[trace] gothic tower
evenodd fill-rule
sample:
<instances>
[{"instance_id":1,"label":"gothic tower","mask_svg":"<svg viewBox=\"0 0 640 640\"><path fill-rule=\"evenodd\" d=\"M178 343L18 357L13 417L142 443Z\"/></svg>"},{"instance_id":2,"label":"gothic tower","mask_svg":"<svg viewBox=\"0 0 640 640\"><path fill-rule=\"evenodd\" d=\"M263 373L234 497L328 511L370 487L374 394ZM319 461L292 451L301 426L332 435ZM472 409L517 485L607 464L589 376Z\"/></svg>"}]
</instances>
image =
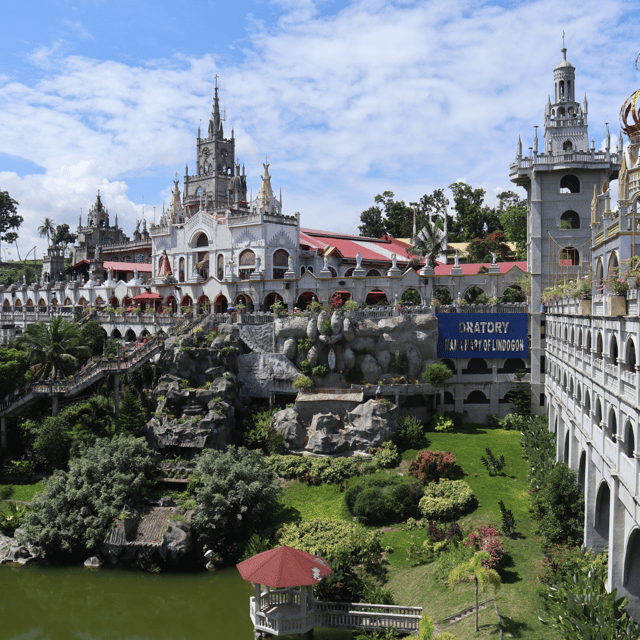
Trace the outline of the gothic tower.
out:
<instances>
[{"instance_id":1,"label":"gothic tower","mask_svg":"<svg viewBox=\"0 0 640 640\"><path fill-rule=\"evenodd\" d=\"M510 180L527 191L527 229L528 269L532 276L530 328L531 336L531 380L535 396L543 405L544 357L544 315L541 311L542 295L545 288L587 276L591 262L592 202L594 190L599 194L605 193L610 180L616 178L620 167L618 153L611 153L608 131L604 151L596 151L593 140L589 148L588 139L586 96L582 106L575 101L575 67L566 59L566 48L562 47L563 58L554 70L554 101L548 100L544 114L544 150L539 154L536 128L530 154L525 157L522 152L522 142L518 142L516 160L510 167Z\"/></svg>"},{"instance_id":2,"label":"gothic tower","mask_svg":"<svg viewBox=\"0 0 640 640\"><path fill-rule=\"evenodd\" d=\"M196 143L196 175L189 176L187 167L185 172L183 201L186 215L190 216L201 208L210 212L216 209L225 208L229 206L229 187L235 172L235 139L232 129L231 138L225 138L223 130L223 117L220 112L218 90L216 85L211 117L208 124L207 137L201 139L201 132L199 127Z\"/></svg>"}]
</instances>

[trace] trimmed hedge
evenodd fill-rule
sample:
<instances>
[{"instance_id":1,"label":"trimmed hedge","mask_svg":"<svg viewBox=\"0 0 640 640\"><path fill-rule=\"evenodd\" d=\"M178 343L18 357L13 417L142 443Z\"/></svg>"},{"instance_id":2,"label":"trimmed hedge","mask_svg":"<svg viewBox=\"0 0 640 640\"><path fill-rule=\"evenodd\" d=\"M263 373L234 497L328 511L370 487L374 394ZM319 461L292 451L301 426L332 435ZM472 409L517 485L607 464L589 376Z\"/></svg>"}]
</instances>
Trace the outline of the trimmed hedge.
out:
<instances>
[{"instance_id":1,"label":"trimmed hedge","mask_svg":"<svg viewBox=\"0 0 640 640\"><path fill-rule=\"evenodd\" d=\"M345 495L345 502L351 514L357 517L358 521L366 525L371 525L402 521L416 514L418 504L422 492L417 483L411 483L401 478L387 475L377 474L368 477L348 489Z\"/></svg>"},{"instance_id":2,"label":"trimmed hedge","mask_svg":"<svg viewBox=\"0 0 640 640\"><path fill-rule=\"evenodd\" d=\"M426 486L423 496L419 503L419 508L422 516L430 520L447 521L455 519L477 505L477 501L471 489L467 483L461 480L443 480L438 483L431 483Z\"/></svg>"},{"instance_id":3,"label":"trimmed hedge","mask_svg":"<svg viewBox=\"0 0 640 640\"><path fill-rule=\"evenodd\" d=\"M337 483L351 477L366 473L371 469L371 463L362 459L353 457L344 457L332 459L328 458L314 458L291 455L272 455L265 460L272 467L279 477L286 479L298 479L312 484L329 483Z\"/></svg>"}]
</instances>

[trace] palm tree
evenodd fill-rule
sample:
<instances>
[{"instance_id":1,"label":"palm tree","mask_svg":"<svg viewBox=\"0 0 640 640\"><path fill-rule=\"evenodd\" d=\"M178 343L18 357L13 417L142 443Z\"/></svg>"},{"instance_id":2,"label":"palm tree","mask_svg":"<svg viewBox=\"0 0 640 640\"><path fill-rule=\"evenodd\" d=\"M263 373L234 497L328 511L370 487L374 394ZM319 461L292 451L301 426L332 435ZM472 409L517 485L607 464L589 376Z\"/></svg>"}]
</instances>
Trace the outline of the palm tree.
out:
<instances>
[{"instance_id":1,"label":"palm tree","mask_svg":"<svg viewBox=\"0 0 640 640\"><path fill-rule=\"evenodd\" d=\"M49 217L45 217L42 221L42 225L38 227L38 232L40 237L46 237L50 247L50 241L51 237L55 234L55 224L53 220Z\"/></svg>"},{"instance_id":2,"label":"palm tree","mask_svg":"<svg viewBox=\"0 0 640 640\"><path fill-rule=\"evenodd\" d=\"M41 321L31 325L21 334L17 341L19 347L26 351L32 364L31 370L35 379L42 379L48 376L55 378L58 374L67 375L74 372L78 365L78 359L90 356L90 350L85 346L80 344L80 331L76 324L66 320L61 316L57 316L47 325Z\"/></svg>"},{"instance_id":3,"label":"palm tree","mask_svg":"<svg viewBox=\"0 0 640 640\"><path fill-rule=\"evenodd\" d=\"M455 567L449 574L447 582L452 587L463 581L475 580L475 597L476 601L475 610L475 631L479 632L478 617L478 604L479 585L490 584L496 592L501 587L501 579L498 573L493 569L483 566L483 561L490 560L492 556L486 551L478 551L471 559Z\"/></svg>"},{"instance_id":4,"label":"palm tree","mask_svg":"<svg viewBox=\"0 0 640 640\"><path fill-rule=\"evenodd\" d=\"M436 265L436 256L446 248L446 237L443 230L434 222L427 221L423 228L414 239L414 244L406 250L408 254L428 259L429 265L433 267Z\"/></svg>"}]
</instances>

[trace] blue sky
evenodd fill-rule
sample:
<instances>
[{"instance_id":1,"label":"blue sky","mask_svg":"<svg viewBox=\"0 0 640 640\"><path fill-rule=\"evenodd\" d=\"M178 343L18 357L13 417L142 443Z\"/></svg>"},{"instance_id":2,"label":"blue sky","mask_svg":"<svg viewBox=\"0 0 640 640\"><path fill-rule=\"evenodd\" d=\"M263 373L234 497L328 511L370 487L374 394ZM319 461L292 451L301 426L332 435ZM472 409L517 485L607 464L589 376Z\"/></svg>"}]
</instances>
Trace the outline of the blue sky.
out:
<instances>
[{"instance_id":1,"label":"blue sky","mask_svg":"<svg viewBox=\"0 0 640 640\"><path fill-rule=\"evenodd\" d=\"M637 2L541 0L523 2L342 0L264 0L178 3L112 0L29 0L3 7L3 37L0 43L0 187L18 200L25 220L19 241L22 254L34 246L45 249L35 230L44 216L76 226L81 207L85 215L99 188L107 207L130 235L143 210L150 220L168 197L175 171L182 177L185 164L195 165L194 141L200 119L206 128L217 73L226 114L225 130L235 129L238 156L247 168L249 188L258 191L263 159L268 153L274 189L282 188L285 213L301 212L303 226L356 233L361 211L372 204L376 194L388 189L407 202L459 180L487 189L487 201L509 186L508 172L520 133L527 149L536 124L540 126L565 30L569 60L577 67L576 94L588 94L590 134L601 148L607 121L616 140L620 104L640 83L634 61L639 51L634 43L640 20Z\"/></svg>"}]
</instances>

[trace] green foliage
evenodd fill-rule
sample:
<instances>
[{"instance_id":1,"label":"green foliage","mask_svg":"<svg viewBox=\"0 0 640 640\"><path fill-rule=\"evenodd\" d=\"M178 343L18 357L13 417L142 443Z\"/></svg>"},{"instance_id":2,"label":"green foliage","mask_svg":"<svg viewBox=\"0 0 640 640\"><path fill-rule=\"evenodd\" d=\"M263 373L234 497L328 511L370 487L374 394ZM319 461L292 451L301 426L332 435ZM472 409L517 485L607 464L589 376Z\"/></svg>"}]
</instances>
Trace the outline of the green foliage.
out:
<instances>
[{"instance_id":1,"label":"green foliage","mask_svg":"<svg viewBox=\"0 0 640 640\"><path fill-rule=\"evenodd\" d=\"M359 475L365 469L369 467L369 463L354 457L328 458L315 458L290 455L272 455L267 458L267 463L272 467L279 477L286 479L298 479L309 484L326 483L339 483L350 477Z\"/></svg>"},{"instance_id":2,"label":"green foliage","mask_svg":"<svg viewBox=\"0 0 640 640\"><path fill-rule=\"evenodd\" d=\"M299 352L306 352L310 350L313 345L313 340L312 340L308 338L301 338L303 339L299 339L297 344Z\"/></svg>"},{"instance_id":3,"label":"green foliage","mask_svg":"<svg viewBox=\"0 0 640 640\"><path fill-rule=\"evenodd\" d=\"M453 419L438 411L433 414L432 419L432 424L434 431L439 432L452 432L455 426Z\"/></svg>"},{"instance_id":4,"label":"green foliage","mask_svg":"<svg viewBox=\"0 0 640 640\"><path fill-rule=\"evenodd\" d=\"M225 358L233 356L237 354L239 350L235 347L230 345L229 346L225 346L220 349L219 353L222 358Z\"/></svg>"},{"instance_id":5,"label":"green foliage","mask_svg":"<svg viewBox=\"0 0 640 640\"><path fill-rule=\"evenodd\" d=\"M476 551L473 547L468 546L462 545L451 545L441 554L437 557L436 564L436 568L434 576L439 583L446 583L451 572L456 566L471 559Z\"/></svg>"},{"instance_id":6,"label":"green foliage","mask_svg":"<svg viewBox=\"0 0 640 640\"><path fill-rule=\"evenodd\" d=\"M418 636L418 640L432 640L434 636L435 630L435 626L431 618L427 614L423 614L420 620Z\"/></svg>"},{"instance_id":7,"label":"green foliage","mask_svg":"<svg viewBox=\"0 0 640 640\"><path fill-rule=\"evenodd\" d=\"M276 505L280 492L277 475L266 463L263 457L259 452L241 447L229 446L226 451L207 450L197 458L197 465L190 486L194 491L198 509L192 520L194 526L210 548L219 550L223 554L234 554L229 548L241 541L246 540L261 527Z\"/></svg>"},{"instance_id":8,"label":"green foliage","mask_svg":"<svg viewBox=\"0 0 640 640\"><path fill-rule=\"evenodd\" d=\"M421 494L421 490L417 484L411 484L401 478L394 476L375 474L362 479L356 484L352 484L345 493L345 502L350 512L357 517L358 521L366 525L382 524L394 521L401 521L415 513Z\"/></svg>"},{"instance_id":9,"label":"green foliage","mask_svg":"<svg viewBox=\"0 0 640 640\"><path fill-rule=\"evenodd\" d=\"M439 287L435 289L433 294L433 298L438 299L441 305L450 305L453 301L451 293L446 287Z\"/></svg>"},{"instance_id":10,"label":"green foliage","mask_svg":"<svg viewBox=\"0 0 640 640\"><path fill-rule=\"evenodd\" d=\"M14 492L14 488L13 485L0 485L0 500L7 500L11 498Z\"/></svg>"},{"instance_id":11,"label":"green foliage","mask_svg":"<svg viewBox=\"0 0 640 640\"><path fill-rule=\"evenodd\" d=\"M247 448L254 449L261 449L275 453L278 448L278 440L283 437L273 428L273 418L278 409L265 409L252 412L251 417L244 423L243 443ZM281 454L281 451L276 452Z\"/></svg>"},{"instance_id":12,"label":"green foliage","mask_svg":"<svg viewBox=\"0 0 640 640\"><path fill-rule=\"evenodd\" d=\"M24 519L29 509L26 505L14 502L9 502L6 510L0 517L0 532L11 537L16 529L22 526Z\"/></svg>"},{"instance_id":13,"label":"green foliage","mask_svg":"<svg viewBox=\"0 0 640 640\"><path fill-rule=\"evenodd\" d=\"M402 416L399 420L399 428L397 434L397 441L401 450L414 449L419 449L428 446L428 439L426 435L426 431L422 423L417 417L409 415L410 416Z\"/></svg>"},{"instance_id":14,"label":"green foliage","mask_svg":"<svg viewBox=\"0 0 640 640\"><path fill-rule=\"evenodd\" d=\"M102 356L105 344L107 340L107 334L100 322L91 320L85 323L80 329L80 343L88 348L91 356Z\"/></svg>"},{"instance_id":15,"label":"green foliage","mask_svg":"<svg viewBox=\"0 0 640 640\"><path fill-rule=\"evenodd\" d=\"M385 442L374 453L372 462L374 467L385 469L395 468L401 462L401 457L395 444L391 442Z\"/></svg>"},{"instance_id":16,"label":"green foliage","mask_svg":"<svg viewBox=\"0 0 640 640\"><path fill-rule=\"evenodd\" d=\"M45 484L44 491L35 495L32 502L32 510L24 519L22 541L32 546L37 554L47 558L53 558L93 549L102 541L111 522L129 505L137 503L147 489L154 472L149 450L144 440L122 435L111 440L101 439L84 451L81 457L70 461L68 472L56 471Z\"/></svg>"},{"instance_id":17,"label":"green foliage","mask_svg":"<svg viewBox=\"0 0 640 640\"><path fill-rule=\"evenodd\" d=\"M38 322L28 326L16 341L17 346L27 352L32 365L31 371L35 379L43 379L50 376L54 378L59 375L65 377L74 372L78 367L80 358L89 357L89 349L85 346L80 344L81 335L76 324L67 320L60 316L56 316L48 325L42 322Z\"/></svg>"},{"instance_id":18,"label":"green foliage","mask_svg":"<svg viewBox=\"0 0 640 640\"><path fill-rule=\"evenodd\" d=\"M640 625L631 619L625 608L628 602L625 598L618 598L616 589L609 593L606 588L607 574L606 564L595 563L590 566L571 571L559 571L554 574L554 579L547 592L543 595L548 614L542 622L555 628L561 637L566 640L620 640L640 637Z\"/></svg>"},{"instance_id":19,"label":"green foliage","mask_svg":"<svg viewBox=\"0 0 640 640\"><path fill-rule=\"evenodd\" d=\"M301 375L291 384L294 389L304 390L308 390L314 387L314 383L312 379L305 375Z\"/></svg>"},{"instance_id":20,"label":"green foliage","mask_svg":"<svg viewBox=\"0 0 640 640\"><path fill-rule=\"evenodd\" d=\"M321 327L320 332L322 335L329 336L332 334L331 321L330 319L326 319L321 322Z\"/></svg>"},{"instance_id":21,"label":"green foliage","mask_svg":"<svg viewBox=\"0 0 640 640\"><path fill-rule=\"evenodd\" d=\"M127 388L120 404L120 412L117 421L117 427L119 431L135 435L139 435L142 430L146 425L147 421L146 413L135 393L132 389Z\"/></svg>"},{"instance_id":22,"label":"green foliage","mask_svg":"<svg viewBox=\"0 0 640 640\"><path fill-rule=\"evenodd\" d=\"M505 234L501 231L495 231L482 238L477 237L467 244L467 254L470 262L474 263L487 262L492 262L492 254L496 254L496 261L501 262L509 259L513 257L513 253L505 241Z\"/></svg>"},{"instance_id":23,"label":"green foliage","mask_svg":"<svg viewBox=\"0 0 640 640\"><path fill-rule=\"evenodd\" d=\"M494 210L484 205L485 190L480 188L475 189L469 185L461 182L456 182L449 186L453 194L454 206L456 213L454 223L449 229L449 241L471 242L475 238L483 238L488 234L500 228L500 221Z\"/></svg>"},{"instance_id":24,"label":"green foliage","mask_svg":"<svg viewBox=\"0 0 640 640\"><path fill-rule=\"evenodd\" d=\"M543 416L529 417L523 425L521 430L522 438L521 442L523 450L523 456L529 461L529 478L532 488L535 490L540 488L555 465L556 443L555 434L549 431L547 418Z\"/></svg>"},{"instance_id":25,"label":"green foliage","mask_svg":"<svg viewBox=\"0 0 640 640\"><path fill-rule=\"evenodd\" d=\"M3 389L5 393L12 389L23 386L28 380L29 359L27 353L21 350L13 348L0 347L0 389Z\"/></svg>"},{"instance_id":26,"label":"green foliage","mask_svg":"<svg viewBox=\"0 0 640 640\"><path fill-rule=\"evenodd\" d=\"M79 455L83 447L91 445L99 438L111 437L114 433L115 421L110 401L103 396L95 395L87 401L71 405L62 409L56 416L49 416L41 422L27 420L22 423L22 430L33 439L33 449L39 463L48 471L56 469L66 469L69 459Z\"/></svg>"},{"instance_id":27,"label":"green foliage","mask_svg":"<svg viewBox=\"0 0 640 640\"><path fill-rule=\"evenodd\" d=\"M451 477L456 461L456 457L454 453L445 451L422 450L417 454L415 459L411 462L408 470L409 474L424 482L432 482Z\"/></svg>"},{"instance_id":28,"label":"green foliage","mask_svg":"<svg viewBox=\"0 0 640 640\"><path fill-rule=\"evenodd\" d=\"M406 357L400 350L396 350L395 352L393 361L391 365L392 370L398 373L403 373L407 370L408 366L408 361Z\"/></svg>"},{"instance_id":29,"label":"green foliage","mask_svg":"<svg viewBox=\"0 0 640 640\"><path fill-rule=\"evenodd\" d=\"M469 485L462 480L442 480L438 482L432 482L425 487L424 494L419 503L420 512L423 517L439 521L447 521L455 519L477 505L477 501Z\"/></svg>"},{"instance_id":30,"label":"green foliage","mask_svg":"<svg viewBox=\"0 0 640 640\"><path fill-rule=\"evenodd\" d=\"M572 470L564 463L558 462L548 475L545 482L540 489L533 493L532 500L532 509L534 516L539 522L539 531L546 546L557 543L564 542L576 545L581 545L583 538L584 514L584 497L577 480L577 473Z\"/></svg>"},{"instance_id":31,"label":"green foliage","mask_svg":"<svg viewBox=\"0 0 640 640\"><path fill-rule=\"evenodd\" d=\"M442 387L448 379L450 379L453 375L452 371L443 363L437 362L427 366L422 374L423 380L435 387Z\"/></svg>"},{"instance_id":32,"label":"green foliage","mask_svg":"<svg viewBox=\"0 0 640 640\"><path fill-rule=\"evenodd\" d=\"M320 364L322 365L318 365L312 369L312 375L319 377L325 377L329 372L328 366Z\"/></svg>"},{"instance_id":33,"label":"green foliage","mask_svg":"<svg viewBox=\"0 0 640 640\"><path fill-rule=\"evenodd\" d=\"M527 203L516 194L510 191L498 194L499 204L497 211L501 225L504 230L506 241L516 243L516 258L519 260L526 260L527 256Z\"/></svg>"},{"instance_id":34,"label":"green foliage","mask_svg":"<svg viewBox=\"0 0 640 640\"><path fill-rule=\"evenodd\" d=\"M10 245L16 241L18 236L17 231L24 220L17 212L17 206L19 203L11 197L7 191L0 191L0 240Z\"/></svg>"},{"instance_id":35,"label":"green foliage","mask_svg":"<svg viewBox=\"0 0 640 640\"><path fill-rule=\"evenodd\" d=\"M308 520L297 523L291 523L284 525L277 533L279 544L293 547L314 554L318 549L325 558L329 556L341 559L348 567L362 566L365 571L372 572L378 569L382 552L381 541L382 531L373 529L368 530L353 522L328 520Z\"/></svg>"},{"instance_id":36,"label":"green foliage","mask_svg":"<svg viewBox=\"0 0 640 640\"><path fill-rule=\"evenodd\" d=\"M512 409L512 412L518 415L526 416L531 415L532 411L531 388L531 384L524 381L525 371L519 371L514 374L514 379L511 384L511 387L508 393L508 399Z\"/></svg>"},{"instance_id":37,"label":"green foliage","mask_svg":"<svg viewBox=\"0 0 640 640\"><path fill-rule=\"evenodd\" d=\"M502 521L502 530L505 535L510 538L514 538L516 535L516 524L514 516L512 511L505 508L504 501L500 500L499 505Z\"/></svg>"},{"instance_id":38,"label":"green foliage","mask_svg":"<svg viewBox=\"0 0 640 640\"><path fill-rule=\"evenodd\" d=\"M504 455L501 455L500 458L496 458L489 447L485 449L487 457L482 456L481 459L483 465L490 475L496 475L501 474L506 464L505 460Z\"/></svg>"},{"instance_id":39,"label":"green foliage","mask_svg":"<svg viewBox=\"0 0 640 640\"><path fill-rule=\"evenodd\" d=\"M546 549L544 558L537 568L536 581L545 589L559 579L558 573L562 573L570 576L576 573L586 572L597 566L602 566L606 569L608 561L608 553L595 554L592 549L584 550L578 547L567 544L553 544Z\"/></svg>"},{"instance_id":40,"label":"green foliage","mask_svg":"<svg viewBox=\"0 0 640 640\"><path fill-rule=\"evenodd\" d=\"M300 362L300 369L302 373L308 376L312 374L312 369L311 365L308 360L304 360Z\"/></svg>"},{"instance_id":41,"label":"green foliage","mask_svg":"<svg viewBox=\"0 0 640 640\"><path fill-rule=\"evenodd\" d=\"M11 460L4 465L3 470L3 474L18 479L28 479L33 473L33 464L28 460Z\"/></svg>"}]
</instances>

